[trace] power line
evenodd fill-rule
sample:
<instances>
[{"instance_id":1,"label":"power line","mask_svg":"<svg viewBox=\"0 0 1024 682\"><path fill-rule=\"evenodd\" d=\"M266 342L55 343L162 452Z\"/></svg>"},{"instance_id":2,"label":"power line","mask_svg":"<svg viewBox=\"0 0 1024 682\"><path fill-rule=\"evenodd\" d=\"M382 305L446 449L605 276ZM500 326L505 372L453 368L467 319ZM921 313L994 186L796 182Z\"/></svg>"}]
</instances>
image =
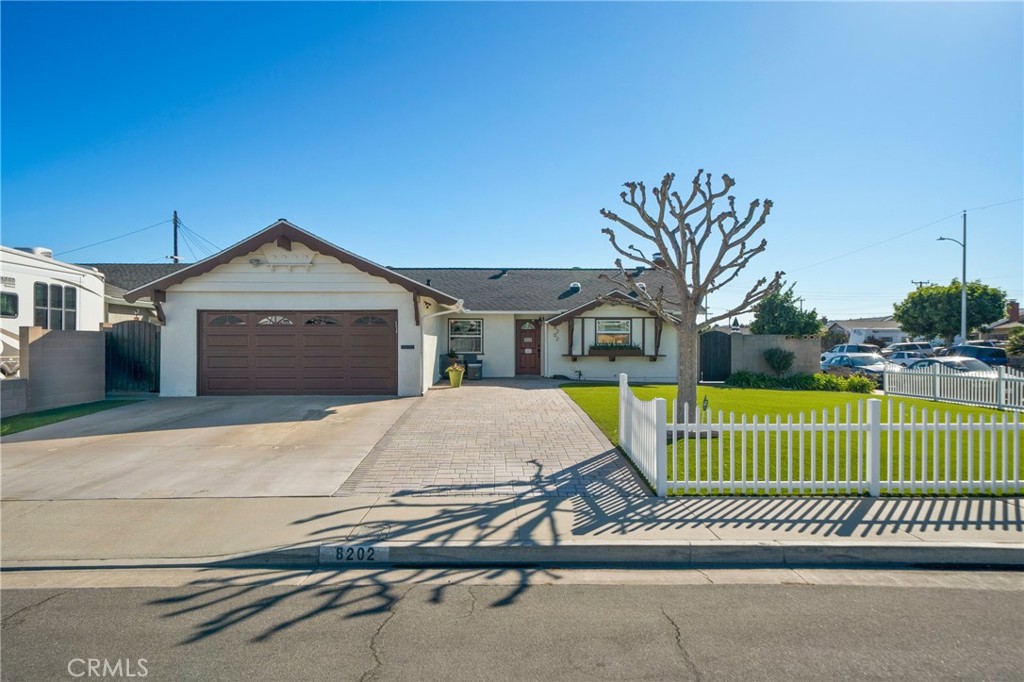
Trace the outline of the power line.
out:
<instances>
[{"instance_id":1,"label":"power line","mask_svg":"<svg viewBox=\"0 0 1024 682\"><path fill-rule=\"evenodd\" d=\"M219 252L222 248L210 241L194 230L186 225L181 221L179 219L179 224L186 230L187 230L199 241L204 242L210 246L213 250L211 253Z\"/></svg>"},{"instance_id":2,"label":"power line","mask_svg":"<svg viewBox=\"0 0 1024 682\"><path fill-rule=\"evenodd\" d=\"M165 224L173 222L169 219L143 228L91 244L60 252L56 254L58 256L82 250L106 243L142 232L159 226Z\"/></svg>"},{"instance_id":3,"label":"power line","mask_svg":"<svg viewBox=\"0 0 1024 682\"><path fill-rule=\"evenodd\" d=\"M860 248L828 259L787 272L789 274L809 269L845 258L848 256L863 252L875 247L898 239L905 236L950 219L962 215L963 211L958 211L947 216L880 241L865 246ZM968 212L976 211L1017 202L1024 200L1024 197L1014 199L964 210Z\"/></svg>"}]
</instances>

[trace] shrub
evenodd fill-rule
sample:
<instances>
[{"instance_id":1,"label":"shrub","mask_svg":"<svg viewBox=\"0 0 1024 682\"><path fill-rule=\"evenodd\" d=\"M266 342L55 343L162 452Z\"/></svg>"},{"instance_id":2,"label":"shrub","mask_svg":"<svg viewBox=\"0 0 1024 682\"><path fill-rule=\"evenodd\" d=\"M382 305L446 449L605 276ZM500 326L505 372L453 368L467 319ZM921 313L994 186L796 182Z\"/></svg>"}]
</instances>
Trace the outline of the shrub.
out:
<instances>
[{"instance_id":1,"label":"shrub","mask_svg":"<svg viewBox=\"0 0 1024 682\"><path fill-rule=\"evenodd\" d=\"M841 377L823 373L817 373L812 376L813 385L810 390L827 391L843 391L846 387L846 381Z\"/></svg>"},{"instance_id":2,"label":"shrub","mask_svg":"<svg viewBox=\"0 0 1024 682\"><path fill-rule=\"evenodd\" d=\"M814 375L804 374L797 374L786 378L783 380L788 388L795 390L816 390Z\"/></svg>"},{"instance_id":3,"label":"shrub","mask_svg":"<svg viewBox=\"0 0 1024 682\"><path fill-rule=\"evenodd\" d=\"M763 355L765 360L771 369L780 377L791 368L795 358L795 353L778 347L773 347L764 351Z\"/></svg>"},{"instance_id":4,"label":"shrub","mask_svg":"<svg viewBox=\"0 0 1024 682\"><path fill-rule=\"evenodd\" d=\"M725 382L726 386L734 388L831 391L836 392L846 391L858 393L871 393L876 386L873 380L864 377L856 376L847 378L821 373L812 375L800 374L784 378L779 378L764 374L745 371L739 371L731 375Z\"/></svg>"},{"instance_id":5,"label":"shrub","mask_svg":"<svg viewBox=\"0 0 1024 682\"><path fill-rule=\"evenodd\" d=\"M857 393L872 393L876 387L876 383L871 379L861 376L851 376L845 380L847 391Z\"/></svg>"},{"instance_id":6,"label":"shrub","mask_svg":"<svg viewBox=\"0 0 1024 682\"><path fill-rule=\"evenodd\" d=\"M726 386L738 388L775 389L782 388L780 381L774 377L763 374L746 371L741 371L731 374L725 382Z\"/></svg>"},{"instance_id":7,"label":"shrub","mask_svg":"<svg viewBox=\"0 0 1024 682\"><path fill-rule=\"evenodd\" d=\"M1024 355L1024 328L1017 328L1010 331L1006 348L1007 353L1011 355Z\"/></svg>"}]
</instances>

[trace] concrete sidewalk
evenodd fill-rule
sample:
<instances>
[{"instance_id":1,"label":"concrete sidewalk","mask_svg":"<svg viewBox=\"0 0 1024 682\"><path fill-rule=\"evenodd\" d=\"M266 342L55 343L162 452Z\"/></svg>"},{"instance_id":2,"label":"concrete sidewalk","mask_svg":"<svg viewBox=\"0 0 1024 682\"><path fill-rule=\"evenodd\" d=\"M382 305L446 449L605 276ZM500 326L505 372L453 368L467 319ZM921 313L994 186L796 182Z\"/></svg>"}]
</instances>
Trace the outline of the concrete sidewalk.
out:
<instances>
[{"instance_id":1,"label":"concrete sidewalk","mask_svg":"<svg viewBox=\"0 0 1024 682\"><path fill-rule=\"evenodd\" d=\"M521 497L376 497L333 497L6 501L2 502L2 564L5 569L37 569L46 567L181 566L211 565L305 567L378 564L400 566L628 566L632 567L763 566L1007 566L1024 567L1024 500L1020 498L985 499L765 498L734 498Z\"/></svg>"}]
</instances>

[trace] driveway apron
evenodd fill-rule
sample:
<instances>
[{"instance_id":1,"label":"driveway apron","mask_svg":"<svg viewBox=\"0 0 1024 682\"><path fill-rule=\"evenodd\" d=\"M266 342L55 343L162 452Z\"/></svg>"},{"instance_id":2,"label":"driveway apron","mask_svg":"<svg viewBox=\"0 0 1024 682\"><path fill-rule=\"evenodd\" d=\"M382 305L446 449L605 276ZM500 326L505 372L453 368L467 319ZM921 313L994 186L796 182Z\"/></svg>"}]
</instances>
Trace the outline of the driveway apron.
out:
<instances>
[{"instance_id":1,"label":"driveway apron","mask_svg":"<svg viewBox=\"0 0 1024 682\"><path fill-rule=\"evenodd\" d=\"M649 496L649 489L595 425L551 379L468 381L455 390L445 385L436 386L406 412L383 437L337 491L335 496L360 495L460 495L627 496Z\"/></svg>"}]
</instances>

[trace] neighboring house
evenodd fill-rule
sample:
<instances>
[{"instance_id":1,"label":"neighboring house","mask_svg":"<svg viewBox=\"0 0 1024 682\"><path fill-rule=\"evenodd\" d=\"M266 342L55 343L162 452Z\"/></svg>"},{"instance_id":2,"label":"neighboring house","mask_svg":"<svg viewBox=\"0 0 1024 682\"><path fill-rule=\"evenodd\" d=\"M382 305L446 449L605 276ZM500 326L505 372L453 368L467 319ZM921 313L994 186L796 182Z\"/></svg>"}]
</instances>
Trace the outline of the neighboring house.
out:
<instances>
[{"instance_id":1,"label":"neighboring house","mask_svg":"<svg viewBox=\"0 0 1024 682\"><path fill-rule=\"evenodd\" d=\"M186 264L163 263L153 264L105 263L79 264L82 267L99 271L105 275L104 301L105 309L105 322L111 324L131 320L137 320L158 323L154 304L146 298L130 303L124 299L124 294L128 291L187 267Z\"/></svg>"},{"instance_id":2,"label":"neighboring house","mask_svg":"<svg viewBox=\"0 0 1024 682\"><path fill-rule=\"evenodd\" d=\"M1014 329L1024 327L1024 323L1021 322L1019 304L1017 300L1011 300L1007 302L1006 316L986 326L988 330L982 334L982 338L988 340L1007 340L1010 332Z\"/></svg>"},{"instance_id":3,"label":"neighboring house","mask_svg":"<svg viewBox=\"0 0 1024 682\"><path fill-rule=\"evenodd\" d=\"M104 275L95 270L59 261L53 258L51 250L43 248L11 248L0 245L0 273L2 280L0 287L0 315L2 339L2 360L7 375L18 365L20 342L20 328L36 326L45 329L99 331L104 320Z\"/></svg>"},{"instance_id":4,"label":"neighboring house","mask_svg":"<svg viewBox=\"0 0 1024 682\"><path fill-rule=\"evenodd\" d=\"M611 379L624 370L639 380L675 380L676 344L674 328L640 309L635 300L599 276L617 274L614 269L387 268L348 252L282 219L262 231L208 259L179 268L123 294L128 305L148 298L165 327L161 335L161 394L169 396L290 393L420 395L439 378L441 358L450 350L481 363L488 378L536 375ZM650 287L673 286L666 275L637 269L638 280Z\"/></svg>"},{"instance_id":5,"label":"neighboring house","mask_svg":"<svg viewBox=\"0 0 1024 682\"><path fill-rule=\"evenodd\" d=\"M849 343L864 343L870 338L879 339L887 344L908 341L911 337L903 332L898 322L891 316L864 318L832 321L827 328L829 332L837 332L845 334Z\"/></svg>"}]
</instances>

